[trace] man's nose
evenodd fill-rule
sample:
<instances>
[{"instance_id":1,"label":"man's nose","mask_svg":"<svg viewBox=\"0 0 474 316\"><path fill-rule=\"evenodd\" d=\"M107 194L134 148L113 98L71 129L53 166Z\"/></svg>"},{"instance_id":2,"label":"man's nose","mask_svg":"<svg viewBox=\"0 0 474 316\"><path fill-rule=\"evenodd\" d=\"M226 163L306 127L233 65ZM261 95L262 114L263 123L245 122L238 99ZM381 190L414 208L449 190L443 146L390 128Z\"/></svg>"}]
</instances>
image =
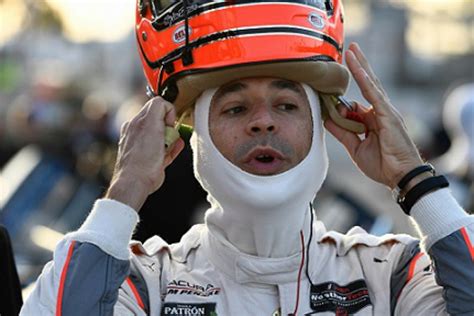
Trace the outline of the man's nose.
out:
<instances>
[{"instance_id":1,"label":"man's nose","mask_svg":"<svg viewBox=\"0 0 474 316\"><path fill-rule=\"evenodd\" d=\"M255 111L251 118L247 127L247 131L251 134L270 133L274 133L277 129L277 125L275 120L270 110L265 107L261 107Z\"/></svg>"}]
</instances>

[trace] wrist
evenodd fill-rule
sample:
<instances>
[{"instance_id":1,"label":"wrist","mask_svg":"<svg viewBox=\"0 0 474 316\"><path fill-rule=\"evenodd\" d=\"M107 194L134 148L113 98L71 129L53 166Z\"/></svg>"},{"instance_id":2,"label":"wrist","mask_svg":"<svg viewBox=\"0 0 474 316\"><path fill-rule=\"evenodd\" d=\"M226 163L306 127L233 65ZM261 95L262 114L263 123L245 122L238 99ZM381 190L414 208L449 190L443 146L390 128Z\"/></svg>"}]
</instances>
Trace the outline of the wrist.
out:
<instances>
[{"instance_id":1,"label":"wrist","mask_svg":"<svg viewBox=\"0 0 474 316\"><path fill-rule=\"evenodd\" d=\"M398 169L396 173L394 173L391 178L390 176L391 181L389 185L390 189L393 190L397 188L401 180L410 172L416 168L420 166L425 164L425 163L421 158L419 159L414 160L410 163L405 164Z\"/></svg>"},{"instance_id":2,"label":"wrist","mask_svg":"<svg viewBox=\"0 0 474 316\"><path fill-rule=\"evenodd\" d=\"M429 193L449 186L449 183L445 177L441 175L442 176L432 176L425 179L420 182L407 192L405 196L398 198L397 202L403 210L405 214L410 215L411 208L425 195Z\"/></svg>"},{"instance_id":3,"label":"wrist","mask_svg":"<svg viewBox=\"0 0 474 316\"><path fill-rule=\"evenodd\" d=\"M407 183L405 187L404 187L402 191L401 189L399 195L403 197L408 192L419 183L424 180L428 178L433 177L433 173L428 171L426 171L416 176Z\"/></svg>"},{"instance_id":4,"label":"wrist","mask_svg":"<svg viewBox=\"0 0 474 316\"><path fill-rule=\"evenodd\" d=\"M129 206L138 212L141 208L146 200L150 192L147 188L147 186L136 180L132 177L116 177L118 178L112 179L111 183L104 197L110 199L120 202Z\"/></svg>"},{"instance_id":5,"label":"wrist","mask_svg":"<svg viewBox=\"0 0 474 316\"><path fill-rule=\"evenodd\" d=\"M398 182L397 186L399 190L398 195L396 198L397 202L403 210L405 214L410 215L411 209L417 201L425 195L433 191L449 186L449 183L444 176L437 176L434 167L430 164L427 163L419 166L410 171Z\"/></svg>"},{"instance_id":6,"label":"wrist","mask_svg":"<svg viewBox=\"0 0 474 316\"><path fill-rule=\"evenodd\" d=\"M392 190L392 194L397 203L404 200L406 194L418 184L431 177L435 176L435 171L432 165L426 163L417 166L410 170L405 173Z\"/></svg>"}]
</instances>

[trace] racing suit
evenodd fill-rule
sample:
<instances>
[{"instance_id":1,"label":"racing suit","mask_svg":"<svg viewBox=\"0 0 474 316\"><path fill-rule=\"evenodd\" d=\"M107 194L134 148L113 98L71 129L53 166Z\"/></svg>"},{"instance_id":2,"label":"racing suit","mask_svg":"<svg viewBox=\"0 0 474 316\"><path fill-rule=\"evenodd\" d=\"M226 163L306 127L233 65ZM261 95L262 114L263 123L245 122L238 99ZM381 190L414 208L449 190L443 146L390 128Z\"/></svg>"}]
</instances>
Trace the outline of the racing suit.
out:
<instances>
[{"instance_id":1,"label":"racing suit","mask_svg":"<svg viewBox=\"0 0 474 316\"><path fill-rule=\"evenodd\" d=\"M452 197L448 189L441 189L425 196L416 203L411 213L423 237L421 248L419 241L407 235L388 235L376 237L355 226L346 235L327 231L320 221L313 222L310 236L301 235L301 249L293 256L281 258L268 258L252 256L242 253L230 243L211 232L205 224L196 225L185 234L179 243L170 245L156 235L143 244L130 240L138 219L137 213L126 205L112 200L98 200L88 218L78 231L68 234L58 245L54 253L54 259L45 266L34 290L24 305L21 315L274 315L446 315L474 315L474 217L466 214Z\"/></svg>"}]
</instances>

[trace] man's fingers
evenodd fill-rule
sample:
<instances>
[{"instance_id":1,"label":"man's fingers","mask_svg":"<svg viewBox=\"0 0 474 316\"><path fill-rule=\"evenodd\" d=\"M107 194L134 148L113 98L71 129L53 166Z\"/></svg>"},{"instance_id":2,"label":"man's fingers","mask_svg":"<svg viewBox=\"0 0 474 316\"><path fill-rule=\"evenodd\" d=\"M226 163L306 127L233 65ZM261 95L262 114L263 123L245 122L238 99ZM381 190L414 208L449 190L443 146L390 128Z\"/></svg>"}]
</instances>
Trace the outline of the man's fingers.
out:
<instances>
[{"instance_id":1,"label":"man's fingers","mask_svg":"<svg viewBox=\"0 0 474 316\"><path fill-rule=\"evenodd\" d=\"M362 119L362 122L366 127L368 131L373 131L377 130L377 124L375 114L373 107L366 107L359 103L355 101L352 102L356 113L358 113Z\"/></svg>"},{"instance_id":2,"label":"man's fingers","mask_svg":"<svg viewBox=\"0 0 474 316\"><path fill-rule=\"evenodd\" d=\"M174 105L168 102L160 97L155 97L147 102L132 120L137 123L140 122L140 125L144 125L151 124L156 127L159 127L159 124L155 124L160 121L164 121L165 125L173 127L176 119L176 115Z\"/></svg>"},{"instance_id":3,"label":"man's fingers","mask_svg":"<svg viewBox=\"0 0 474 316\"><path fill-rule=\"evenodd\" d=\"M387 95L380 81L373 70L363 52L360 47L357 43L351 43L349 46L349 50L352 52L363 69L364 69L371 79L382 93L387 97Z\"/></svg>"},{"instance_id":4,"label":"man's fingers","mask_svg":"<svg viewBox=\"0 0 474 316\"><path fill-rule=\"evenodd\" d=\"M121 125L121 127L120 132L121 136L125 135L126 131L128 130L129 122L127 121L125 122Z\"/></svg>"},{"instance_id":5,"label":"man's fingers","mask_svg":"<svg viewBox=\"0 0 474 316\"><path fill-rule=\"evenodd\" d=\"M384 95L379 90L371 79L367 73L360 65L352 52L348 51L346 55L347 56L346 60L349 68L352 74L364 97L371 105L377 106L384 102Z\"/></svg>"},{"instance_id":6,"label":"man's fingers","mask_svg":"<svg viewBox=\"0 0 474 316\"><path fill-rule=\"evenodd\" d=\"M387 101L385 96L375 84L367 73L360 64L352 51L346 51L346 62L351 73L360 89L363 96L370 104L374 106L375 110L379 113L387 115L391 112L390 106Z\"/></svg>"},{"instance_id":7,"label":"man's fingers","mask_svg":"<svg viewBox=\"0 0 474 316\"><path fill-rule=\"evenodd\" d=\"M166 125L169 126L174 127L176 120L177 122L176 112L174 107L175 106L170 103L169 102L166 106L165 122Z\"/></svg>"},{"instance_id":8,"label":"man's fingers","mask_svg":"<svg viewBox=\"0 0 474 316\"><path fill-rule=\"evenodd\" d=\"M164 120L165 124L165 125L173 127L176 120L176 114L175 109L173 104L167 101L160 97L156 97L151 100L150 109L153 114L158 116L157 119Z\"/></svg>"},{"instance_id":9,"label":"man's fingers","mask_svg":"<svg viewBox=\"0 0 474 316\"><path fill-rule=\"evenodd\" d=\"M166 101L160 97L155 97L147 102L140 111L129 123L127 127L127 133L132 132L146 135L139 136L142 139L150 139L147 141L158 142L164 142L166 130L165 126L174 127L176 116L174 105ZM157 139L156 136L162 136ZM155 140L151 139L155 138Z\"/></svg>"},{"instance_id":10,"label":"man's fingers","mask_svg":"<svg viewBox=\"0 0 474 316\"><path fill-rule=\"evenodd\" d=\"M327 119L324 123L324 125L329 132L340 142L342 143L351 156L354 156L358 148L361 143L361 141L357 135L341 127L334 123L331 119Z\"/></svg>"}]
</instances>

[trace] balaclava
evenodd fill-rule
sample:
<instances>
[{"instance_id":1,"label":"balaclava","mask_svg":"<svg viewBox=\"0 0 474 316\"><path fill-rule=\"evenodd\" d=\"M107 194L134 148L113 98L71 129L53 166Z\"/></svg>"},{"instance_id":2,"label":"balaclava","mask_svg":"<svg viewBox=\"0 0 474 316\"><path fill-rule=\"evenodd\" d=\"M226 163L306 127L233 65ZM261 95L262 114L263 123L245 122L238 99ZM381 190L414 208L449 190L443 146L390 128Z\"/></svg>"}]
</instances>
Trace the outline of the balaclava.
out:
<instances>
[{"instance_id":1,"label":"balaclava","mask_svg":"<svg viewBox=\"0 0 474 316\"><path fill-rule=\"evenodd\" d=\"M300 251L300 232L309 233L310 204L319 190L326 176L328 163L324 134L320 113L320 105L318 96L309 86L302 84L310 104L313 124L313 134L311 146L308 154L298 165L280 174L268 176L253 175L234 165L221 154L212 141L209 131L209 112L212 99L217 89L210 89L204 92L196 102L194 117L194 132L191 138L191 145L193 152L195 176L208 194L208 200L212 206L206 211L205 222L211 234L245 253L256 256L277 258L290 256Z\"/></svg>"}]
</instances>

